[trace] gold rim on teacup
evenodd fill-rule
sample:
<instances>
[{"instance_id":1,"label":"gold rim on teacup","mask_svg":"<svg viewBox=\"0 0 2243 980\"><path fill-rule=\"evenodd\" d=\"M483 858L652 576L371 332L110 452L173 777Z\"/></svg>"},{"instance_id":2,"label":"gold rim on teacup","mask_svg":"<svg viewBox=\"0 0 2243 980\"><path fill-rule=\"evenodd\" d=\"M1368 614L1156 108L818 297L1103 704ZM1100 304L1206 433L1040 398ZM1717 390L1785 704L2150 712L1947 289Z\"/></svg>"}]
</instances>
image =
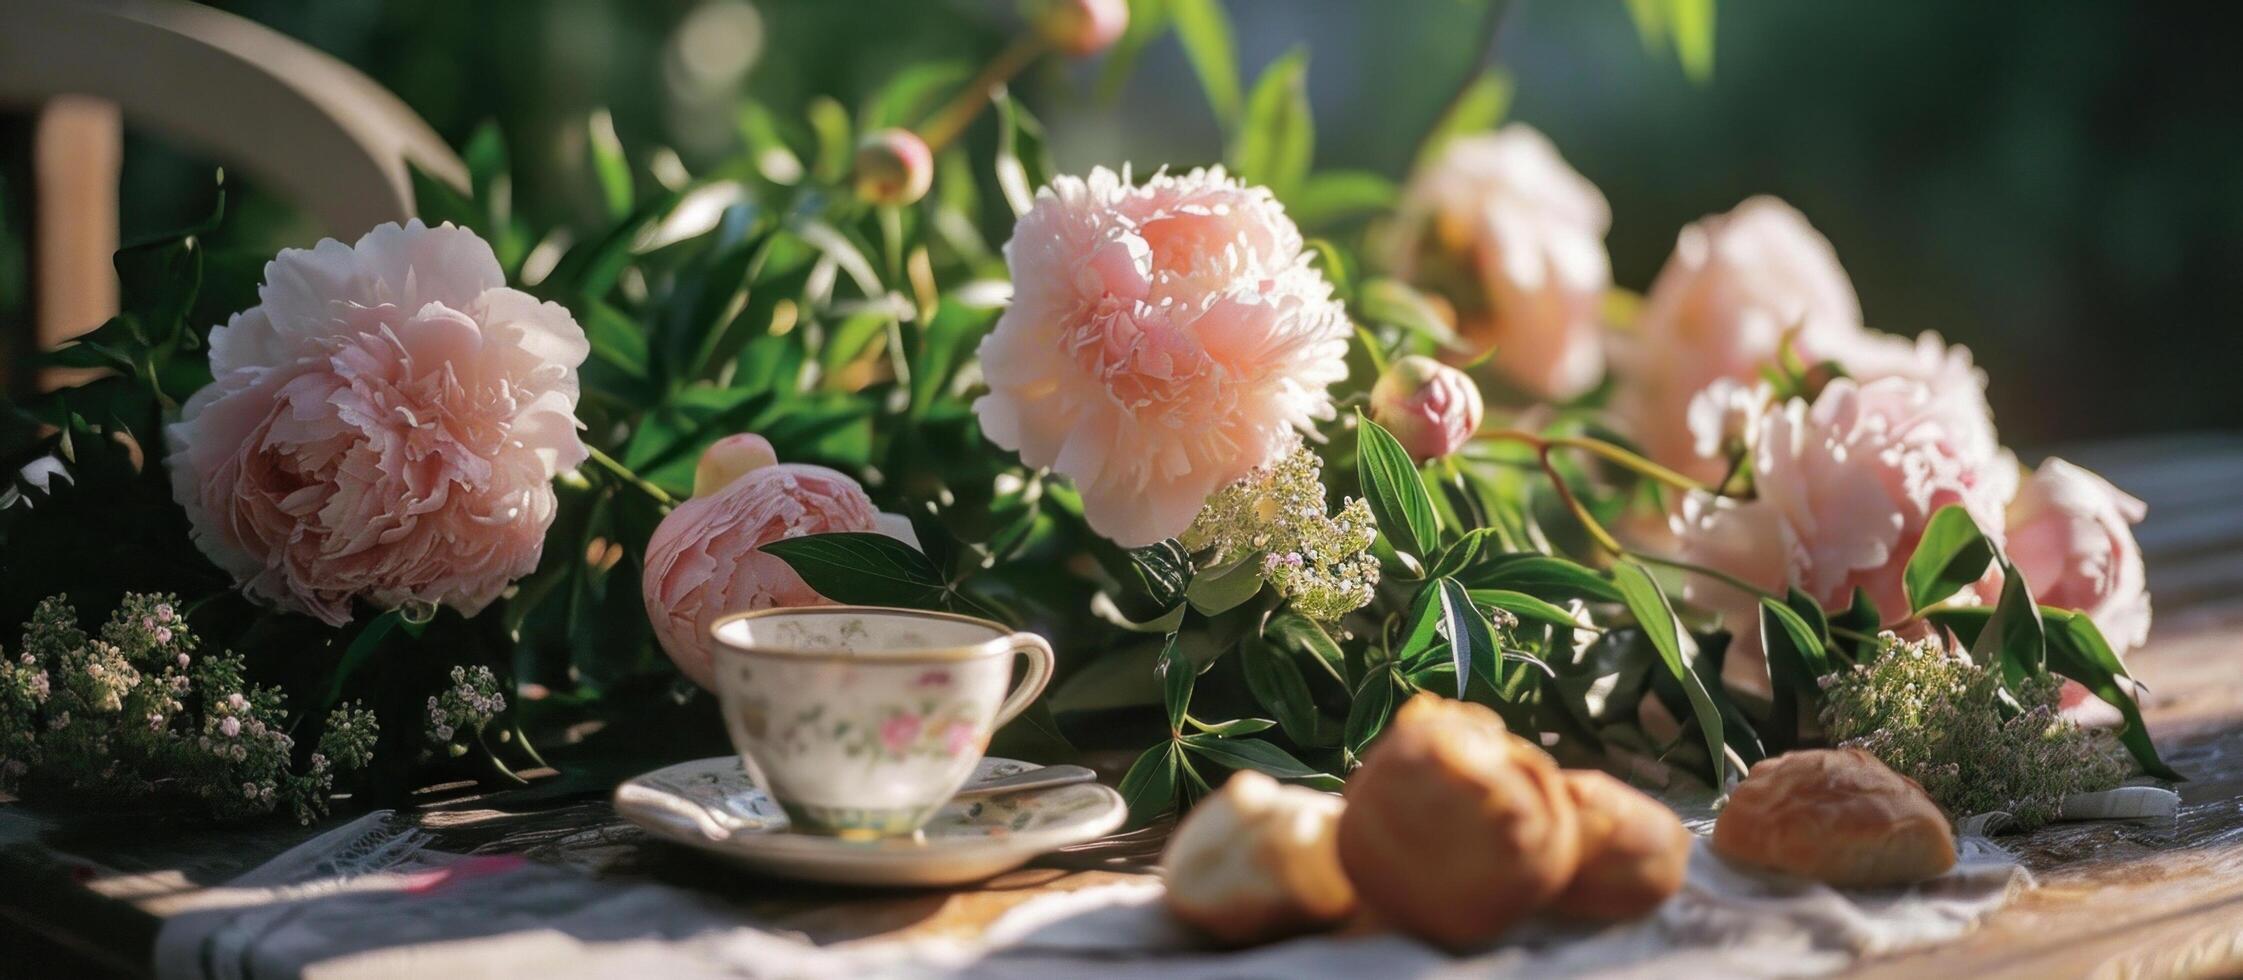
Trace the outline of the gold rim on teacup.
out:
<instances>
[{"instance_id":1,"label":"gold rim on teacup","mask_svg":"<svg viewBox=\"0 0 2243 980\"><path fill-rule=\"evenodd\" d=\"M823 606L781 607L730 614L713 621L708 630L719 651L733 654L775 656L815 660L849 660L859 662L898 663L950 662L1011 654L1016 650L1018 633L993 620L961 614L897 607L861 605L831 605ZM722 632L732 623L758 619L810 615L863 615L915 617L984 627L992 632L991 638L977 643L871 652L841 649L815 650L742 644L727 639Z\"/></svg>"}]
</instances>

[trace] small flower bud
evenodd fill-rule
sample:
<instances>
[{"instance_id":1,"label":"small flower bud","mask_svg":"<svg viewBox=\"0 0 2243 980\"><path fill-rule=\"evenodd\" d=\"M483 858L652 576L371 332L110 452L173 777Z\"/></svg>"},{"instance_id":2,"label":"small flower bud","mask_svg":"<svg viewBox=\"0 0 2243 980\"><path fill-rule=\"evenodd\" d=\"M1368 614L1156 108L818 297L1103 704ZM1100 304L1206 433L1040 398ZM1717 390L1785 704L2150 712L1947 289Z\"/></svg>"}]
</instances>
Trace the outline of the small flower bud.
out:
<instances>
[{"instance_id":1,"label":"small flower bud","mask_svg":"<svg viewBox=\"0 0 2243 980\"><path fill-rule=\"evenodd\" d=\"M855 186L860 197L877 204L908 205L916 202L932 188L933 162L931 151L923 139L908 130L892 128L868 134L858 147L855 157Z\"/></svg>"},{"instance_id":2,"label":"small flower bud","mask_svg":"<svg viewBox=\"0 0 2243 980\"><path fill-rule=\"evenodd\" d=\"M1461 371L1424 356L1412 355L1393 362L1371 391L1372 418L1390 431L1411 455L1421 461L1445 456L1461 448L1479 427L1485 407L1477 385Z\"/></svg>"},{"instance_id":3,"label":"small flower bud","mask_svg":"<svg viewBox=\"0 0 2243 980\"><path fill-rule=\"evenodd\" d=\"M740 433L717 440L702 455L696 468L693 495L697 497L715 493L747 473L778 462L774 449L764 437L750 433ZM465 675L455 675L455 683L460 683Z\"/></svg>"},{"instance_id":4,"label":"small flower bud","mask_svg":"<svg viewBox=\"0 0 2243 980\"><path fill-rule=\"evenodd\" d=\"M1127 0L1023 0L1022 13L1038 34L1051 46L1070 55L1082 57L1102 52L1117 41L1128 27L1129 13Z\"/></svg>"}]
</instances>

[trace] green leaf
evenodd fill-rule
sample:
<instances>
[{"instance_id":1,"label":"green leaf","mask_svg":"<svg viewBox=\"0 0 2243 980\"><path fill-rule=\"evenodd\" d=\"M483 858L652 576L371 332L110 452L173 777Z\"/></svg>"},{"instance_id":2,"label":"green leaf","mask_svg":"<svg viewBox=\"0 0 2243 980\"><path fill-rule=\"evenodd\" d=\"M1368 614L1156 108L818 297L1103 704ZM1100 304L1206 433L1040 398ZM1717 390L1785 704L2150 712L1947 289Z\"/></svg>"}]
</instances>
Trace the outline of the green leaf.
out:
<instances>
[{"instance_id":1,"label":"green leaf","mask_svg":"<svg viewBox=\"0 0 2243 980\"><path fill-rule=\"evenodd\" d=\"M1319 227L1353 218L1384 213L1393 209L1399 199L1399 191L1392 181L1380 174L1357 170L1326 170L1309 175L1288 201L1288 211L1303 228Z\"/></svg>"},{"instance_id":2,"label":"green leaf","mask_svg":"<svg viewBox=\"0 0 2243 980\"><path fill-rule=\"evenodd\" d=\"M829 184L839 183L854 164L854 145L848 113L839 102L829 96L816 96L803 107L817 146L812 169L820 181Z\"/></svg>"},{"instance_id":3,"label":"green leaf","mask_svg":"<svg viewBox=\"0 0 2243 980\"><path fill-rule=\"evenodd\" d=\"M1513 94L1514 86L1509 76L1499 69L1491 68L1475 78L1431 129L1420 146L1415 163L1417 169L1424 169L1457 137L1490 130L1506 116Z\"/></svg>"},{"instance_id":4,"label":"green leaf","mask_svg":"<svg viewBox=\"0 0 2243 980\"><path fill-rule=\"evenodd\" d=\"M1397 549L1418 556L1428 555L1440 531L1428 492L1410 456L1388 431L1359 413L1357 465L1366 500L1381 531Z\"/></svg>"},{"instance_id":5,"label":"green leaf","mask_svg":"<svg viewBox=\"0 0 2243 980\"><path fill-rule=\"evenodd\" d=\"M1313 123L1306 90L1307 54L1298 47L1270 64L1254 87L1230 159L1239 177L1248 183L1266 185L1281 200L1290 200L1295 189L1309 172L1313 156Z\"/></svg>"},{"instance_id":6,"label":"green leaf","mask_svg":"<svg viewBox=\"0 0 2243 980\"><path fill-rule=\"evenodd\" d=\"M1334 671L1345 662L1345 653L1338 643L1319 625L1296 613L1287 612L1271 618L1264 629L1265 636L1285 647L1314 657Z\"/></svg>"},{"instance_id":7,"label":"green leaf","mask_svg":"<svg viewBox=\"0 0 2243 980\"><path fill-rule=\"evenodd\" d=\"M1478 555L1479 551L1492 540L1498 539L1495 529L1486 527L1475 527L1460 538L1442 549L1427 572L1428 579L1452 576L1468 567ZM1469 514L1461 515L1460 520L1469 520ZM1453 509L1445 512L1455 514ZM1436 499L1437 505L1442 501Z\"/></svg>"},{"instance_id":8,"label":"green leaf","mask_svg":"<svg viewBox=\"0 0 2243 980\"><path fill-rule=\"evenodd\" d=\"M1257 718L1245 718L1211 724L1194 722L1195 726L1205 733L1226 738L1231 738L1259 733L1276 727L1277 723L1273 720Z\"/></svg>"},{"instance_id":9,"label":"green leaf","mask_svg":"<svg viewBox=\"0 0 2243 980\"><path fill-rule=\"evenodd\" d=\"M1917 547L1904 569L1904 585L1914 614L1947 599L1983 577L1995 554L1994 548L1965 509L1957 505L1947 505L1938 510L1928 523Z\"/></svg>"},{"instance_id":10,"label":"green leaf","mask_svg":"<svg viewBox=\"0 0 2243 980\"><path fill-rule=\"evenodd\" d=\"M1271 743L1250 739L1230 740L1204 734L1183 736L1181 742L1188 751L1231 769L1253 769L1278 778L1295 779L1317 776L1319 772Z\"/></svg>"},{"instance_id":11,"label":"green leaf","mask_svg":"<svg viewBox=\"0 0 2243 980\"><path fill-rule=\"evenodd\" d=\"M1772 683L1771 711L1765 734L1775 752L1788 749L1797 743L1799 703L1819 689L1818 680L1832 671L1819 633L1790 606L1764 598L1760 604L1760 634ZM1734 656L1739 652L1732 648L1729 655Z\"/></svg>"},{"instance_id":12,"label":"green leaf","mask_svg":"<svg viewBox=\"0 0 2243 980\"><path fill-rule=\"evenodd\" d=\"M1868 641L1854 641L1850 644L1840 643L1838 635L1841 630L1874 638L1883 623L1881 612L1865 590L1857 587L1848 608L1829 618L1826 636L1830 638L1833 653L1843 650L1849 651L1848 661L1857 661L1875 652Z\"/></svg>"},{"instance_id":13,"label":"green leaf","mask_svg":"<svg viewBox=\"0 0 2243 980\"><path fill-rule=\"evenodd\" d=\"M836 602L853 605L887 605L917 608L939 608L945 590L937 571L923 554L896 539L877 533L849 532L817 534L780 540L763 546L761 550L784 560L815 592Z\"/></svg>"},{"instance_id":14,"label":"green leaf","mask_svg":"<svg viewBox=\"0 0 2243 980\"><path fill-rule=\"evenodd\" d=\"M379 615L365 624L346 648L335 666L329 673L329 682L319 702L312 706L306 717L321 717L340 700L349 682L363 665L373 657L389 634L397 628L403 619L403 614L395 609Z\"/></svg>"},{"instance_id":15,"label":"green leaf","mask_svg":"<svg viewBox=\"0 0 2243 980\"><path fill-rule=\"evenodd\" d=\"M1823 644L1821 632L1789 605L1762 598L1763 640L1771 645L1771 659L1775 654L1774 644L1780 641L1806 680L1815 681L1831 673L1833 668ZM1771 624L1776 628L1772 631L1768 629Z\"/></svg>"},{"instance_id":16,"label":"green leaf","mask_svg":"<svg viewBox=\"0 0 2243 980\"><path fill-rule=\"evenodd\" d=\"M2013 689L2026 677L2046 669L2047 635L2039 608L2034 602L2023 576L2004 556L1999 556L2004 582L1994 613L1969 651L1978 664L2000 664L2006 685Z\"/></svg>"},{"instance_id":17,"label":"green leaf","mask_svg":"<svg viewBox=\"0 0 2243 980\"><path fill-rule=\"evenodd\" d=\"M1670 41L1687 76L1695 83L1704 84L1712 74L1716 11L1715 0L1627 0L1629 12L1647 49L1653 50Z\"/></svg>"},{"instance_id":18,"label":"green leaf","mask_svg":"<svg viewBox=\"0 0 2243 980\"><path fill-rule=\"evenodd\" d=\"M588 118L586 125L586 147L588 168L596 183L609 220L621 220L632 212L634 204L634 186L630 167L608 110L595 110Z\"/></svg>"},{"instance_id":19,"label":"green leaf","mask_svg":"<svg viewBox=\"0 0 2243 980\"><path fill-rule=\"evenodd\" d=\"M593 356L614 366L634 378L644 379L648 376L650 354L648 341L639 324L608 303L591 299L584 304L583 323Z\"/></svg>"},{"instance_id":20,"label":"green leaf","mask_svg":"<svg viewBox=\"0 0 2243 980\"><path fill-rule=\"evenodd\" d=\"M1007 94L995 98L1000 124L998 149L995 165L997 182L1015 216L1025 213L1033 204L1037 189L1050 183L1052 164L1045 146L1043 130L1039 122Z\"/></svg>"},{"instance_id":21,"label":"green leaf","mask_svg":"<svg viewBox=\"0 0 2243 980\"><path fill-rule=\"evenodd\" d=\"M2126 667L2088 616L2078 612L2043 607L2042 612L2049 627L2047 649L2049 670L2083 684L2091 692L2120 711L2125 723L2118 737L2145 772L2157 777L2178 782L2187 779L2160 760L2132 692L2117 683L2117 678L2128 676Z\"/></svg>"},{"instance_id":22,"label":"green leaf","mask_svg":"<svg viewBox=\"0 0 2243 980\"><path fill-rule=\"evenodd\" d=\"M932 61L908 64L893 75L861 109L859 130L867 134L893 127L908 128L920 124L948 92L970 77L974 71L968 64L956 61Z\"/></svg>"},{"instance_id":23,"label":"green leaf","mask_svg":"<svg viewBox=\"0 0 2243 980\"><path fill-rule=\"evenodd\" d=\"M1450 646L1452 661L1456 670L1457 698L1463 699L1469 677L1477 675L1491 686L1501 686L1495 667L1499 656L1489 623L1474 604L1467 590L1453 579L1439 579L1434 584L1439 591L1443 629Z\"/></svg>"},{"instance_id":24,"label":"green leaf","mask_svg":"<svg viewBox=\"0 0 2243 980\"><path fill-rule=\"evenodd\" d=\"M1682 687L1692 708L1692 718L1703 735L1710 758L1713 787L1725 789L1727 768L1722 716L1694 665L1684 655L1685 636L1668 600L1649 572L1635 562L1623 562L1613 569L1613 583L1674 680Z\"/></svg>"},{"instance_id":25,"label":"green leaf","mask_svg":"<svg viewBox=\"0 0 2243 980\"><path fill-rule=\"evenodd\" d=\"M1577 599L1586 601L1617 602L1622 600L1621 592L1607 579L1587 567L1563 558L1532 554L1506 555L1467 569L1455 576L1470 588L1510 590L1554 601Z\"/></svg>"},{"instance_id":26,"label":"green leaf","mask_svg":"<svg viewBox=\"0 0 2243 980\"><path fill-rule=\"evenodd\" d=\"M1238 117L1240 100L1240 77L1228 18L1218 0L1168 0L1168 12L1182 46L1220 123L1228 129Z\"/></svg>"},{"instance_id":27,"label":"green leaf","mask_svg":"<svg viewBox=\"0 0 2243 980\"><path fill-rule=\"evenodd\" d=\"M1520 618L1570 629L1586 629L1591 628L1570 610L1547 601L1521 592L1495 589L1471 589L1468 594L1475 603L1505 610Z\"/></svg>"},{"instance_id":28,"label":"green leaf","mask_svg":"<svg viewBox=\"0 0 2243 980\"><path fill-rule=\"evenodd\" d=\"M1175 741L1166 741L1148 749L1136 759L1120 781L1119 790L1128 806L1131 826L1142 826L1173 807L1178 783L1178 750Z\"/></svg>"},{"instance_id":29,"label":"green leaf","mask_svg":"<svg viewBox=\"0 0 2243 980\"><path fill-rule=\"evenodd\" d=\"M1168 637L1156 668L1162 676L1165 706L1171 732L1181 732L1190 702L1195 682L1195 668L1181 652L1176 634L1172 634Z\"/></svg>"},{"instance_id":30,"label":"green leaf","mask_svg":"<svg viewBox=\"0 0 2243 980\"><path fill-rule=\"evenodd\" d=\"M1192 577L1185 595L1193 608L1207 616L1219 615L1244 603L1260 593L1264 584L1261 568L1262 555L1257 552L1224 565L1202 570Z\"/></svg>"},{"instance_id":31,"label":"green leaf","mask_svg":"<svg viewBox=\"0 0 2243 980\"><path fill-rule=\"evenodd\" d=\"M1305 678L1291 654L1273 646L1259 635L1250 634L1240 643L1239 652L1241 670L1250 691L1258 702L1269 711L1290 738L1303 745L1318 744L1324 740L1323 725Z\"/></svg>"},{"instance_id":32,"label":"green leaf","mask_svg":"<svg viewBox=\"0 0 2243 980\"><path fill-rule=\"evenodd\" d=\"M1444 347L1458 347L1459 341L1453 327L1441 314L1439 308L1419 290L1397 279L1382 277L1364 281L1358 293L1357 311L1364 318L1373 322L1393 325L1419 334Z\"/></svg>"},{"instance_id":33,"label":"green leaf","mask_svg":"<svg viewBox=\"0 0 2243 980\"><path fill-rule=\"evenodd\" d=\"M1366 745L1381 732L1389 720L1395 708L1396 694L1394 681L1391 670L1382 669L1371 672L1355 692L1344 728L1345 745L1349 752L1361 755Z\"/></svg>"},{"instance_id":34,"label":"green leaf","mask_svg":"<svg viewBox=\"0 0 2243 980\"><path fill-rule=\"evenodd\" d=\"M1394 648L1394 658L1397 663L1409 664L1442 642L1438 629L1443 608L1438 585L1428 583L1414 595L1406 621L1408 626L1402 642Z\"/></svg>"}]
</instances>

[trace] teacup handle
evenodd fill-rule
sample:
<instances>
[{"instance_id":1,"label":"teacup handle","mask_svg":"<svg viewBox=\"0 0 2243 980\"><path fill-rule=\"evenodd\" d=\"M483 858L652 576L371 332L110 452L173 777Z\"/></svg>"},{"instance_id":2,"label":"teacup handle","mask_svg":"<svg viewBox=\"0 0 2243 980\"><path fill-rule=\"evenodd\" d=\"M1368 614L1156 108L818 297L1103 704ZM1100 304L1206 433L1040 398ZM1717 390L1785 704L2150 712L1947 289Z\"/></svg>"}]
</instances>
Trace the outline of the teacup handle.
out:
<instances>
[{"instance_id":1,"label":"teacup handle","mask_svg":"<svg viewBox=\"0 0 2243 980\"><path fill-rule=\"evenodd\" d=\"M1027 670L1020 683L998 708L991 728L1000 727L1026 709L1043 691L1051 678L1055 664L1054 654L1048 642L1040 635L1030 632L1017 632L1007 638L1013 654L1026 654L1028 658Z\"/></svg>"}]
</instances>

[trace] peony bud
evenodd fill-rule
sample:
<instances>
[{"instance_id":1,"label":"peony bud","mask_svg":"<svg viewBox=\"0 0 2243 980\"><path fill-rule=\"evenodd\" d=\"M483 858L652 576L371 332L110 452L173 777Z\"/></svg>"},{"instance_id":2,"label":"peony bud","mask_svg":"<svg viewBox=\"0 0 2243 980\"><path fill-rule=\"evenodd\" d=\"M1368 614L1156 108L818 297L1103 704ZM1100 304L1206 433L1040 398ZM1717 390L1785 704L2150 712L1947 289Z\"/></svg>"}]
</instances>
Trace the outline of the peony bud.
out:
<instances>
[{"instance_id":1,"label":"peony bud","mask_svg":"<svg viewBox=\"0 0 2243 980\"><path fill-rule=\"evenodd\" d=\"M717 440L702 455L696 468L693 490L693 497L702 497L717 492L751 471L778 463L775 452L766 438L750 433L740 433Z\"/></svg>"},{"instance_id":2,"label":"peony bud","mask_svg":"<svg viewBox=\"0 0 2243 980\"><path fill-rule=\"evenodd\" d=\"M924 140L909 130L893 128L869 133L859 145L855 158L855 185L860 197L877 204L908 205L916 202L929 191L933 178L933 162L931 152Z\"/></svg>"},{"instance_id":3,"label":"peony bud","mask_svg":"<svg viewBox=\"0 0 2243 980\"><path fill-rule=\"evenodd\" d=\"M1126 31L1129 16L1127 0L1023 0L1023 14L1040 36L1054 48L1077 57L1094 55L1110 47Z\"/></svg>"},{"instance_id":4,"label":"peony bud","mask_svg":"<svg viewBox=\"0 0 2243 980\"><path fill-rule=\"evenodd\" d=\"M1482 397L1474 382L1460 370L1424 356L1412 355L1393 362L1371 391L1372 418L1390 431L1411 455L1421 461L1445 456L1461 448L1478 429L1485 409Z\"/></svg>"}]
</instances>

